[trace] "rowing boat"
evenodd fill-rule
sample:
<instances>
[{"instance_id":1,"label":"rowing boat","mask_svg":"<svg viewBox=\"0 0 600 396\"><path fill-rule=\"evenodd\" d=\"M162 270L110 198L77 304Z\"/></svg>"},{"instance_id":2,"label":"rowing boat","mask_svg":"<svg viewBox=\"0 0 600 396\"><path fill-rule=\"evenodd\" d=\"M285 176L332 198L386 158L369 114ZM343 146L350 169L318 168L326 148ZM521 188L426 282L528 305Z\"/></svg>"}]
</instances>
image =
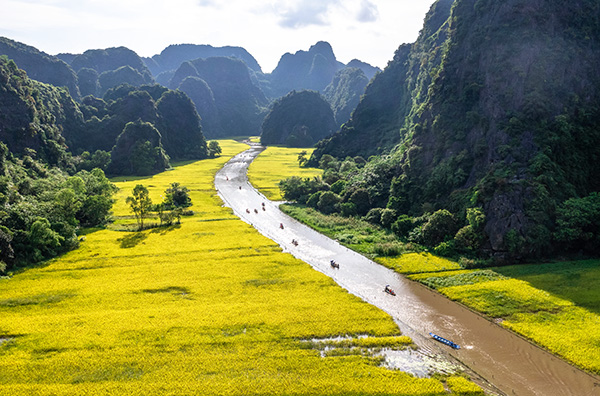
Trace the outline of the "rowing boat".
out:
<instances>
[{"instance_id":1,"label":"rowing boat","mask_svg":"<svg viewBox=\"0 0 600 396\"><path fill-rule=\"evenodd\" d=\"M429 333L431 337L438 341L447 345L455 349L460 349L460 346L457 344L451 341L432 333Z\"/></svg>"}]
</instances>

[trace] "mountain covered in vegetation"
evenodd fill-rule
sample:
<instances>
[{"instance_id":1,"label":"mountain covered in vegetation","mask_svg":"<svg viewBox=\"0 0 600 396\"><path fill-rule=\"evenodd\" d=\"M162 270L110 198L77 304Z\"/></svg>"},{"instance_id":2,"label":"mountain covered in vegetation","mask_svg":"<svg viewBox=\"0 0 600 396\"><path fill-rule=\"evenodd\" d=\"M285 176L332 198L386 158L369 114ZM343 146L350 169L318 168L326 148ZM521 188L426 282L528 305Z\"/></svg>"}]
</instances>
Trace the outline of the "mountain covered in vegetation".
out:
<instances>
[{"instance_id":1,"label":"mountain covered in vegetation","mask_svg":"<svg viewBox=\"0 0 600 396\"><path fill-rule=\"evenodd\" d=\"M62 54L56 55L61 59L70 64L77 74L83 96L92 95L100 97L109 89L124 84L128 84L138 86L145 84L150 84L154 82L151 72L146 66L143 60L133 51L124 47L116 47L114 48L88 50L81 54L76 55L72 54Z\"/></svg>"},{"instance_id":2,"label":"mountain covered in vegetation","mask_svg":"<svg viewBox=\"0 0 600 396\"><path fill-rule=\"evenodd\" d=\"M331 107L318 92L311 91L292 92L274 102L270 111L263 122L261 130L261 144L265 145L274 144L281 144L291 147L311 147L318 141L336 131L336 126Z\"/></svg>"},{"instance_id":3,"label":"mountain covered in vegetation","mask_svg":"<svg viewBox=\"0 0 600 396\"><path fill-rule=\"evenodd\" d=\"M66 63L57 58L40 51L35 48L22 43L17 42L4 37L0 37L0 55L5 55L16 62L20 68L26 71L30 77L38 81L51 84L57 87L66 87L73 98L78 99L80 96L76 74Z\"/></svg>"},{"instance_id":4,"label":"mountain covered in vegetation","mask_svg":"<svg viewBox=\"0 0 600 396\"><path fill-rule=\"evenodd\" d=\"M282 56L277 66L269 76L273 97L279 97L284 95L293 90L312 90L321 92L329 85L337 71L345 66L337 60L330 44L326 42L318 42L307 51L300 50L293 54L287 53Z\"/></svg>"},{"instance_id":5,"label":"mountain covered in vegetation","mask_svg":"<svg viewBox=\"0 0 600 396\"><path fill-rule=\"evenodd\" d=\"M598 175L600 168L600 81L596 68L600 60L600 4L585 0L566 3L556 0L545 1L437 0L427 15L424 27L415 43L401 46L385 70L373 79L350 121L336 135L320 144L312 159L314 164L328 154L338 158L378 155L360 175L347 175L348 189L364 188L368 191L370 206L393 209L397 215L412 218L441 211L455 218L455 225L430 243L454 243L501 257L530 257L549 253L557 249L589 249L600 242L594 236L600 226L593 194L600 190ZM466 222L467 209L479 209L485 217L485 223L470 224L471 241L465 239L465 232L454 235L461 222ZM428 223L416 220L407 229L415 235ZM580 208L569 215L565 207Z\"/></svg>"},{"instance_id":6,"label":"mountain covered in vegetation","mask_svg":"<svg viewBox=\"0 0 600 396\"><path fill-rule=\"evenodd\" d=\"M233 133L239 135L251 135L257 133L264 117L268 101L263 92L252 81L247 66L241 61L235 58L219 57L211 57L182 63L170 81L168 86L174 89L179 88L198 101L196 105L200 110L217 108L218 119L211 122L205 132L210 138L229 136ZM205 84L198 80L194 82L184 81L190 77L202 80ZM208 114L210 118L214 114ZM216 128L212 130L208 128Z\"/></svg>"},{"instance_id":7,"label":"mountain covered in vegetation","mask_svg":"<svg viewBox=\"0 0 600 396\"><path fill-rule=\"evenodd\" d=\"M337 125L340 126L350 119L352 113L359 103L361 96L364 92L369 80L363 71L358 68L346 67L336 73L331 83L326 88L324 92L324 97L330 104L334 113Z\"/></svg>"},{"instance_id":8,"label":"mountain covered in vegetation","mask_svg":"<svg viewBox=\"0 0 600 396\"><path fill-rule=\"evenodd\" d=\"M81 125L83 121L83 116L76 103L65 89L56 87L30 79L24 71L18 68L17 64L5 56L0 56L0 139L10 152L20 156L27 155L32 156L32 152L36 152L34 156L51 165L68 168L71 164L63 135L64 131Z\"/></svg>"}]
</instances>

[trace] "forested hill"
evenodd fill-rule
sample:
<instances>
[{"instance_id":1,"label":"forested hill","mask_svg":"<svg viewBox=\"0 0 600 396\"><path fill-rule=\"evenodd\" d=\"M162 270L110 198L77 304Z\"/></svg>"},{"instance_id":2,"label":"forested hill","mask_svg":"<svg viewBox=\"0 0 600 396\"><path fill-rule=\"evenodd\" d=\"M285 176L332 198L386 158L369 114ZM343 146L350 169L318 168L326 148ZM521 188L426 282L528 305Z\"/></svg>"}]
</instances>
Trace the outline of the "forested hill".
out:
<instances>
[{"instance_id":1,"label":"forested hill","mask_svg":"<svg viewBox=\"0 0 600 396\"><path fill-rule=\"evenodd\" d=\"M64 62L57 58L40 51L33 47L9 39L4 37L0 37L0 55L6 55L13 60L23 69L27 70L30 77L39 81L47 83L59 87L67 87L72 97L78 99L80 94L77 82L77 77L73 70Z\"/></svg>"},{"instance_id":2,"label":"forested hill","mask_svg":"<svg viewBox=\"0 0 600 396\"><path fill-rule=\"evenodd\" d=\"M596 72L600 59L600 3L590 0L564 1L510 0L501 2L490 0L439 0L431 8L419 37L414 44L401 46L386 69L371 82L353 117L337 135L322 143L314 155L313 163L326 153L342 158L347 156L385 154L381 182L374 201L404 214L419 216L425 212L444 208L461 217L468 207L482 207L486 217L484 249L495 255L530 256L551 252L555 248L584 248L589 231L584 227L570 235L560 232L556 222L565 222L564 209L568 198L582 198L600 190L600 144L600 75Z\"/></svg>"}]
</instances>

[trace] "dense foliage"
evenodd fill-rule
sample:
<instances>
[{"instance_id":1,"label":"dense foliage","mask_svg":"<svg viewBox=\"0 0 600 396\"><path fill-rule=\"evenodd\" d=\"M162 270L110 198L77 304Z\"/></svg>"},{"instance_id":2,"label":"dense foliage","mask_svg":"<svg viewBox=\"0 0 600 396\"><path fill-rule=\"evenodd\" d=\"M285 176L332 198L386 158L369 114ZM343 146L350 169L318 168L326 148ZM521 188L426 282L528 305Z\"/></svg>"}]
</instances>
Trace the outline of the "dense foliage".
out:
<instances>
[{"instance_id":1,"label":"dense foliage","mask_svg":"<svg viewBox=\"0 0 600 396\"><path fill-rule=\"evenodd\" d=\"M49 164L68 168L72 166L62 134L66 130L82 124L83 118L76 104L66 90L55 87L29 79L26 73L22 70L12 61L0 55L0 140L6 144L10 152L23 156L30 149L35 151L38 158Z\"/></svg>"},{"instance_id":2,"label":"dense foliage","mask_svg":"<svg viewBox=\"0 0 600 396\"><path fill-rule=\"evenodd\" d=\"M293 91L284 97L274 102L270 111L263 123L261 130L261 143L265 145L276 144L281 144L291 147L312 147L316 142L332 133L336 128L334 117L330 106L318 92L310 91L297 92Z\"/></svg>"},{"instance_id":3,"label":"dense foliage","mask_svg":"<svg viewBox=\"0 0 600 396\"><path fill-rule=\"evenodd\" d=\"M571 2L566 7L561 1L533 2L524 8L521 1L502 2L466 0L439 0L431 8L420 36L414 44L401 46L385 71L377 75L368 87L352 118L338 134L320 144L310 163L316 164L324 154L330 154L342 162L346 157L378 155L357 175L343 176L351 187L362 184L368 189L371 207L393 209L398 217L422 218L443 209L451 213L466 226L467 208L480 208L487 219L475 237L472 227L461 232L459 246L467 245L497 257L534 257L560 249L575 250L588 242L570 240L573 235L585 236L587 232L564 232L561 225L575 223L564 218L561 209L569 199L581 199L600 190L598 179L600 148L596 143L600 137L600 83L595 70L600 59L599 30L600 5L590 1ZM453 246L442 245L441 251ZM448 237L455 231L448 228Z\"/></svg>"},{"instance_id":4,"label":"dense foliage","mask_svg":"<svg viewBox=\"0 0 600 396\"><path fill-rule=\"evenodd\" d=\"M78 99L80 96L76 74L65 62L40 51L35 48L9 39L5 37L0 37L0 55L5 55L16 63L21 68L27 71L29 77L38 81L53 85L57 87L66 87L73 98Z\"/></svg>"},{"instance_id":5,"label":"dense foliage","mask_svg":"<svg viewBox=\"0 0 600 396\"><path fill-rule=\"evenodd\" d=\"M50 258L78 246L77 232L80 226L90 227L104 224L108 219L112 203L112 195L115 191L114 185L110 183L101 170L81 171L72 176L56 167L50 167L35 159L35 150L28 150L29 155L17 158L11 154L4 143L0 143L0 272L12 270L17 267Z\"/></svg>"},{"instance_id":6,"label":"dense foliage","mask_svg":"<svg viewBox=\"0 0 600 396\"><path fill-rule=\"evenodd\" d=\"M141 121L151 124L160 134L161 147L172 160L181 160L202 159L208 157L207 146L201 129L199 117L192 102L183 92L170 90L158 85L144 85L140 87L122 85L107 91L103 99L87 96L79 106L84 116L84 121L75 128L65 130L64 135L72 151L85 157L98 151L111 152L128 123ZM123 157L112 160L121 161L119 166L113 165L106 169L113 174L127 174L129 168L122 166ZM126 153L130 150L120 151L124 148L120 146L114 153ZM157 171L163 167L157 165L149 167ZM158 147L158 143L151 139L153 149Z\"/></svg>"}]
</instances>

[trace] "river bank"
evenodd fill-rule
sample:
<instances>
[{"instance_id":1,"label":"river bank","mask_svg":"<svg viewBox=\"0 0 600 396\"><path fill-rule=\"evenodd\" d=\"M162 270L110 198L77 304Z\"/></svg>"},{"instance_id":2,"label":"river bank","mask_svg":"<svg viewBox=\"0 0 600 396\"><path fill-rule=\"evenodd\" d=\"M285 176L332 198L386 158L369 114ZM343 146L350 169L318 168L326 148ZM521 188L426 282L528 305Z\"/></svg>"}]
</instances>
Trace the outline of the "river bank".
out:
<instances>
[{"instance_id":1,"label":"river bank","mask_svg":"<svg viewBox=\"0 0 600 396\"><path fill-rule=\"evenodd\" d=\"M506 394L529 395L593 395L600 394L595 378L581 371L481 316L414 282L355 253L285 215L277 209L278 204L269 201L249 185L246 176L247 165L262 151L261 147L252 147L226 164L216 177L215 184L223 201L241 218L252 225L264 235L279 243L282 248L326 274L347 290L388 313L394 318L403 333L410 336L421 348L433 348L459 361ZM461 350L445 350L434 344L428 336L428 332L435 332L462 345ZM381 291L387 283L397 292L397 297L391 297ZM340 271L330 267L328 262L333 259L340 263ZM266 210L256 213L252 209L261 207L264 202ZM292 239L298 241L298 247L291 244ZM284 229L279 228L280 223L284 225Z\"/></svg>"}]
</instances>

